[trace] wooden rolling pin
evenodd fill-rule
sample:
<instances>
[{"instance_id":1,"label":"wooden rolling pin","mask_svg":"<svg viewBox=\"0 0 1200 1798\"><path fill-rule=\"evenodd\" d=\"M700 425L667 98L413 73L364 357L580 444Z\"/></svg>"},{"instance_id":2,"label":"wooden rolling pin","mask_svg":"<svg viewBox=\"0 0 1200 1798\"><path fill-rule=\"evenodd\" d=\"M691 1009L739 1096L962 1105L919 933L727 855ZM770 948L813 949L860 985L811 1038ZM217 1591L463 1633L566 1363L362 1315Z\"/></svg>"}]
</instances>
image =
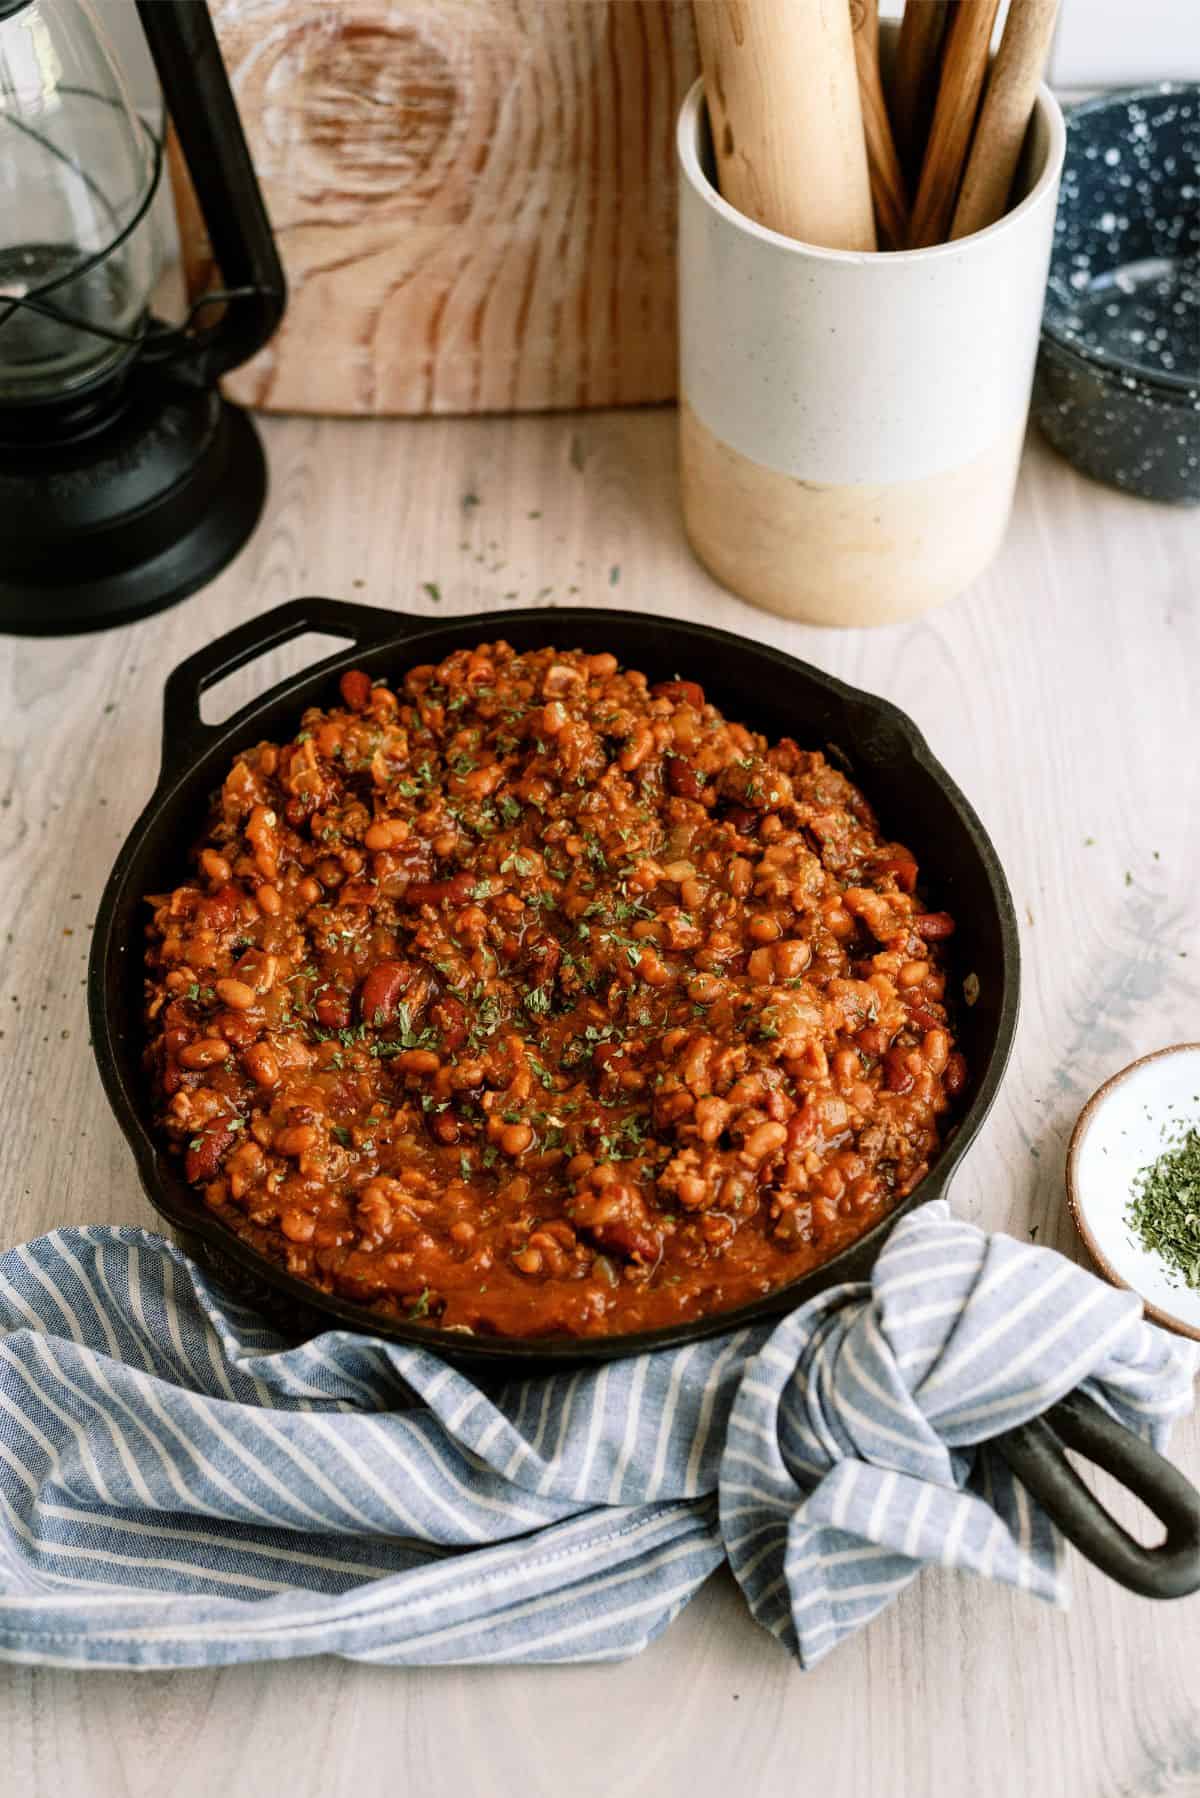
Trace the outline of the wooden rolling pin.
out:
<instances>
[{"instance_id":1,"label":"wooden rolling pin","mask_svg":"<svg viewBox=\"0 0 1200 1798\"><path fill-rule=\"evenodd\" d=\"M890 251L906 247L908 227L908 196L883 92L879 61L878 0L850 0L857 74L871 188L879 246Z\"/></svg>"},{"instance_id":2,"label":"wooden rolling pin","mask_svg":"<svg viewBox=\"0 0 1200 1798\"><path fill-rule=\"evenodd\" d=\"M889 92L891 116L902 167L910 184L917 183L936 98L944 38L949 19L949 0L907 0L901 23Z\"/></svg>"},{"instance_id":3,"label":"wooden rolling pin","mask_svg":"<svg viewBox=\"0 0 1200 1798\"><path fill-rule=\"evenodd\" d=\"M876 238L848 0L695 0L694 9L721 194L736 209L767 227L810 244L850 250L874 251Z\"/></svg>"},{"instance_id":4,"label":"wooden rolling pin","mask_svg":"<svg viewBox=\"0 0 1200 1798\"><path fill-rule=\"evenodd\" d=\"M1000 0L959 0L953 11L942 62L938 92L910 226L910 247L919 248L945 241L949 233L987 69L991 35Z\"/></svg>"},{"instance_id":5,"label":"wooden rolling pin","mask_svg":"<svg viewBox=\"0 0 1200 1798\"><path fill-rule=\"evenodd\" d=\"M1001 42L990 74L967 167L953 217L951 237L957 239L984 228L1003 216L1030 118L1049 53L1060 0L1012 0Z\"/></svg>"}]
</instances>

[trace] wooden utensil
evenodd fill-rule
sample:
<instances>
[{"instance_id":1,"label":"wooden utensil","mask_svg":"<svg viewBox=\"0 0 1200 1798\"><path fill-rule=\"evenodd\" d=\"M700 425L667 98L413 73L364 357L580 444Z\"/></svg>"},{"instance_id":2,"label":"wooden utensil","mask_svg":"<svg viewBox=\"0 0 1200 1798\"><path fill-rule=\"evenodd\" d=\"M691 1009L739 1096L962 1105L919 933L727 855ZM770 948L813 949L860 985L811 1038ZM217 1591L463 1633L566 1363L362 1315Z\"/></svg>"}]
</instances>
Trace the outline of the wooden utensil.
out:
<instances>
[{"instance_id":1,"label":"wooden utensil","mask_svg":"<svg viewBox=\"0 0 1200 1798\"><path fill-rule=\"evenodd\" d=\"M918 180L937 93L942 52L950 15L949 0L907 0L901 23L892 78L888 90L891 117L902 168L911 187Z\"/></svg>"},{"instance_id":2,"label":"wooden utensil","mask_svg":"<svg viewBox=\"0 0 1200 1798\"><path fill-rule=\"evenodd\" d=\"M875 250L876 236L848 0L695 0L694 10L721 195L740 212L775 231L810 244L853 250Z\"/></svg>"},{"instance_id":3,"label":"wooden utensil","mask_svg":"<svg viewBox=\"0 0 1200 1798\"><path fill-rule=\"evenodd\" d=\"M869 177L879 244L882 249L893 250L905 248L908 225L908 196L883 90L878 55L878 0L850 0L858 83L868 161Z\"/></svg>"},{"instance_id":4,"label":"wooden utensil","mask_svg":"<svg viewBox=\"0 0 1200 1798\"><path fill-rule=\"evenodd\" d=\"M943 57L938 92L910 226L909 247L920 248L947 240L987 69L991 35L1000 0L960 0L954 8Z\"/></svg>"},{"instance_id":5,"label":"wooden utensil","mask_svg":"<svg viewBox=\"0 0 1200 1798\"><path fill-rule=\"evenodd\" d=\"M979 120L954 214L950 237L957 239L989 226L1003 215L1036 96L1050 50L1060 0L1012 0L998 51L989 76Z\"/></svg>"}]
</instances>

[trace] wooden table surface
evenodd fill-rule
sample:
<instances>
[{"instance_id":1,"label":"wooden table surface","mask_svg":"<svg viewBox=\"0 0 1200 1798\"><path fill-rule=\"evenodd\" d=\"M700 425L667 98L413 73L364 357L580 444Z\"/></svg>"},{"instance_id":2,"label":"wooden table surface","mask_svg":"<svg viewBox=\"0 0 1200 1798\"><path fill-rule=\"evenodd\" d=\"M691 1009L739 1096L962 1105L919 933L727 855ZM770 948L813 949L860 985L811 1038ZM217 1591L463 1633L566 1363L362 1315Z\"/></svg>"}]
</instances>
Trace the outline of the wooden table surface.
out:
<instances>
[{"instance_id":1,"label":"wooden table surface","mask_svg":"<svg viewBox=\"0 0 1200 1798\"><path fill-rule=\"evenodd\" d=\"M268 512L251 546L215 586L157 619L99 636L0 646L0 1248L64 1223L152 1221L91 1061L83 1002L90 919L113 856L155 778L162 678L180 658L247 615L312 590L422 613L583 601L703 619L780 646L893 699L916 719L991 830L1015 891L1025 958L1023 1012L1014 1060L991 1119L955 1182L960 1214L1077 1253L1062 1194L1065 1140L1088 1092L1136 1054L1200 1033L1200 515L1135 502L1087 482L1033 440L1004 553L968 597L929 619L874 634L817 632L752 611L719 589L689 557L677 515L673 414L667 411L393 423L273 420L263 427L274 481ZM29 1797L317 1797L377 1791L540 1798L697 1798L794 1793L1117 1798L1200 1792L1200 1598L1161 1608L1126 1595L1076 1560L1070 1613L961 1575L927 1572L866 1632L806 1676L753 1624L730 1580L717 1576L651 1651L626 1665L576 1669L389 1671L324 1660L171 1675L0 1670L0 1759L6 1790ZM306 658L297 649L232 679L229 707ZM1200 1425L1194 1419L1175 1436L1178 1463L1200 1480Z\"/></svg>"}]
</instances>

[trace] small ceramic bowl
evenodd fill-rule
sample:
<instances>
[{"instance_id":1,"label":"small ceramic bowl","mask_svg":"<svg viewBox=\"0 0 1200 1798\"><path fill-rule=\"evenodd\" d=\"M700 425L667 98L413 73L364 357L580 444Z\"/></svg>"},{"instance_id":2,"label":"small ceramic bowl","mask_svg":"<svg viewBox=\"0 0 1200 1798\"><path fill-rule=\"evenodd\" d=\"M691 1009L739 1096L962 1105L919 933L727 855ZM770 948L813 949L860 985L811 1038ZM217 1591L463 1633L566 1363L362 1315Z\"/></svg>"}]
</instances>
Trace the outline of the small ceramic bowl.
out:
<instances>
[{"instance_id":1,"label":"small ceramic bowl","mask_svg":"<svg viewBox=\"0 0 1200 1798\"><path fill-rule=\"evenodd\" d=\"M1055 229L1034 398L1034 415L1048 439L1085 473L1137 495L1177 503L1200 503L1200 84L1165 83L1156 88L1102 97L1078 106L1068 115L1066 152Z\"/></svg>"},{"instance_id":2,"label":"small ceramic bowl","mask_svg":"<svg viewBox=\"0 0 1200 1798\"><path fill-rule=\"evenodd\" d=\"M1067 1203L1085 1244L1100 1272L1114 1285L1133 1289L1143 1300L1148 1319L1200 1341L1200 1290L1187 1287L1159 1256L1141 1245L1124 1218L1137 1173L1154 1163L1178 1128L1200 1123L1200 1043L1175 1045L1137 1060L1107 1081L1085 1105L1071 1138L1066 1165Z\"/></svg>"}]
</instances>

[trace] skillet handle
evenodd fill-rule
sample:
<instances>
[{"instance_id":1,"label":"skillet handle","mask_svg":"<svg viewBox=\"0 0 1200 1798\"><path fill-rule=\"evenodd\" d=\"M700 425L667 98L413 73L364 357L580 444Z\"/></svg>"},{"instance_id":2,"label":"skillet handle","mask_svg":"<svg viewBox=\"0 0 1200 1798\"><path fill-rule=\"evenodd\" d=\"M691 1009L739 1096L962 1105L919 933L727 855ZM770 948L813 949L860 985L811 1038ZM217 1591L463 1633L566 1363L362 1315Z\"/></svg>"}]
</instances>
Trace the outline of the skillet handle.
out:
<instances>
[{"instance_id":1,"label":"skillet handle","mask_svg":"<svg viewBox=\"0 0 1200 1798\"><path fill-rule=\"evenodd\" d=\"M1039 1416L994 1438L994 1446L1064 1535L1092 1563L1129 1590L1150 1598L1179 1598L1200 1590L1200 1493L1182 1473L1141 1438L1117 1421L1087 1394L1076 1389ZM1142 1547L1095 1498L1067 1460L1064 1448L1072 1448L1115 1477L1153 1512L1166 1529L1165 1541L1153 1548Z\"/></svg>"},{"instance_id":2,"label":"skillet handle","mask_svg":"<svg viewBox=\"0 0 1200 1798\"><path fill-rule=\"evenodd\" d=\"M166 777L201 753L212 739L228 730L238 715L216 727L205 723L199 711L202 693L239 668L311 630L339 636L356 645L368 646L400 637L423 621L412 616L371 606L316 596L298 598L246 621L185 659L167 677L164 693L161 774ZM340 659L340 653L323 659L331 664Z\"/></svg>"}]
</instances>

